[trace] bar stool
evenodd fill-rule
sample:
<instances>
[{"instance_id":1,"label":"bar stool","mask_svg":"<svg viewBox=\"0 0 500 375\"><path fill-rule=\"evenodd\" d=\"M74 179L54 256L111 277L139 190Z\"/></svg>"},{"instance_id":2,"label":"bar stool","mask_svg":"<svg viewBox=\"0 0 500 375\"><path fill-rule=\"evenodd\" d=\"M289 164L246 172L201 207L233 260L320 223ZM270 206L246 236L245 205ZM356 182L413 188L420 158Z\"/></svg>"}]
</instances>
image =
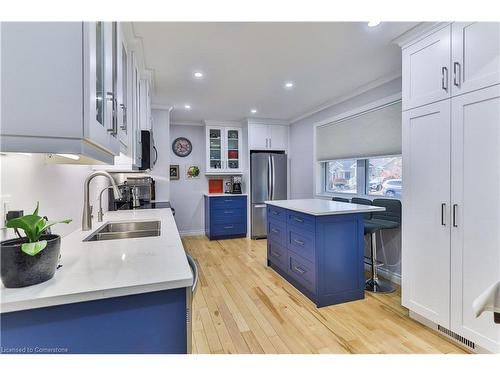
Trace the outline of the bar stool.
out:
<instances>
[{"instance_id":1,"label":"bar stool","mask_svg":"<svg viewBox=\"0 0 500 375\"><path fill-rule=\"evenodd\" d=\"M394 229L400 227L401 223L401 203L399 200L391 199L374 199L372 205L381 207L385 207L386 210L381 212L373 212L370 220L365 220L364 232L371 235L371 277L365 282L365 290L377 293L392 293L395 289L390 282L378 279L377 267L383 264L377 261L376 234L378 232L385 229Z\"/></svg>"},{"instance_id":2,"label":"bar stool","mask_svg":"<svg viewBox=\"0 0 500 375\"><path fill-rule=\"evenodd\" d=\"M341 197L332 197L332 201L336 201L341 202L348 203L350 202L349 199Z\"/></svg>"},{"instance_id":3,"label":"bar stool","mask_svg":"<svg viewBox=\"0 0 500 375\"><path fill-rule=\"evenodd\" d=\"M372 205L372 201L368 199L362 198L354 197L351 199L351 203L355 204L366 205ZM369 222L369 221L372 217L372 213L368 211L368 213L363 214L364 223ZM365 256L364 259L364 263L369 265L373 267L372 261L372 257L371 256L369 257ZM365 224L364 229L364 235L371 234L368 230L367 232L367 227Z\"/></svg>"}]
</instances>

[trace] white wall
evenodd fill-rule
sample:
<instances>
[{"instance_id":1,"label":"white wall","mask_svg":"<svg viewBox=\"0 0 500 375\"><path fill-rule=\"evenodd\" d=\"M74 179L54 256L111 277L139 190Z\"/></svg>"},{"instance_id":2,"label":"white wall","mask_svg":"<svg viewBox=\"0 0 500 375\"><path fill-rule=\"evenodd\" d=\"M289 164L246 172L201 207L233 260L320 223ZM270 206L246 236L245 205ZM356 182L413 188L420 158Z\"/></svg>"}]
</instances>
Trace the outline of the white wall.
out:
<instances>
[{"instance_id":1,"label":"white wall","mask_svg":"<svg viewBox=\"0 0 500 375\"><path fill-rule=\"evenodd\" d=\"M180 165L180 179L170 181L170 201L176 212L175 218L179 231L183 234L196 234L204 232L204 200L203 193L208 192L208 183L207 179L204 175L205 167L205 128L201 126L170 125L170 140L169 144L170 160L170 164L176 164ZM191 141L193 148L190 155L182 158L175 155L171 149L171 143L178 137L186 137ZM199 178L190 180L186 179L186 168L190 165L196 165L200 167L201 174Z\"/></svg>"},{"instance_id":2,"label":"white wall","mask_svg":"<svg viewBox=\"0 0 500 375\"><path fill-rule=\"evenodd\" d=\"M345 112L350 111L386 97L401 92L401 79L398 78L333 106L323 110L290 125L290 148L289 152L290 164L290 193L292 199L305 198L312 198L314 194L313 151L314 124ZM381 268L390 272L397 280L401 273L401 238L400 230L385 231L378 238L378 258L387 264ZM368 241L366 241L365 252L369 254Z\"/></svg>"},{"instance_id":3,"label":"white wall","mask_svg":"<svg viewBox=\"0 0 500 375\"><path fill-rule=\"evenodd\" d=\"M15 154L2 154L0 158L1 172L1 186L0 190L3 212L3 203L8 202L9 210L24 210L25 215L33 212L38 200L40 204L39 214L53 220L70 218L74 221L69 224L61 224L53 227L53 232L63 236L77 229L81 228L83 203L83 187L86 176L92 172L91 166L75 165L59 165L46 163L46 157L42 154L34 154L30 156ZM91 184L91 202L94 206L94 214L97 214L98 206L98 191L109 184L105 177L97 177ZM2 239L15 237L11 229L2 229L0 234Z\"/></svg>"},{"instance_id":4,"label":"white wall","mask_svg":"<svg viewBox=\"0 0 500 375\"><path fill-rule=\"evenodd\" d=\"M156 109L152 110L153 124L153 133L155 145L158 152L158 159L156 164L152 170L148 173L155 181L155 201L170 201L170 183L169 178L170 152L170 110L164 110Z\"/></svg>"}]
</instances>

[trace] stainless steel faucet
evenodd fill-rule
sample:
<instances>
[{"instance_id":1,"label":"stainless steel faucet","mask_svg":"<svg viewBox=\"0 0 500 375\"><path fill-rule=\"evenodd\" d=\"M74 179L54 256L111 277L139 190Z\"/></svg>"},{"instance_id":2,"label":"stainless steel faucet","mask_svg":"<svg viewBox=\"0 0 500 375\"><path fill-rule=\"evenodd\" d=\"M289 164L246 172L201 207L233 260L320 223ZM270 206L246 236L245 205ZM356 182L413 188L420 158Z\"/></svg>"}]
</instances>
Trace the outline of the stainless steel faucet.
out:
<instances>
[{"instance_id":1,"label":"stainless steel faucet","mask_svg":"<svg viewBox=\"0 0 500 375\"><path fill-rule=\"evenodd\" d=\"M92 230L92 206L90 205L89 188L90 183L93 178L97 176L103 176L107 177L110 181L113 189L115 199L120 199L122 196L112 176L108 172L102 171L95 171L89 175L86 179L84 183L84 202L82 222L82 231Z\"/></svg>"}]
</instances>

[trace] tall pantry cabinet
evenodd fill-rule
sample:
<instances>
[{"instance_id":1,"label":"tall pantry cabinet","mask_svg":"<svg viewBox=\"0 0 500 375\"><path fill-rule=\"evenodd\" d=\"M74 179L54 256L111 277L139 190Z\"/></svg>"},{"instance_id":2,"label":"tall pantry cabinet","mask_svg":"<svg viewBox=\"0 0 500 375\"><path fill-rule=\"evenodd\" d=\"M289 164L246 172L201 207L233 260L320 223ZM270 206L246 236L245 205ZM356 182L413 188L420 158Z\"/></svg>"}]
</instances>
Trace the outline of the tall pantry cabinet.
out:
<instances>
[{"instance_id":1,"label":"tall pantry cabinet","mask_svg":"<svg viewBox=\"0 0 500 375\"><path fill-rule=\"evenodd\" d=\"M473 301L484 291L500 279L500 23L453 23L439 26L427 34L403 45L403 164L405 191L403 198L402 301L415 317L429 321L441 331L473 350L481 351L500 352L500 326L494 324L493 313L487 312L476 318L472 308Z\"/></svg>"}]
</instances>

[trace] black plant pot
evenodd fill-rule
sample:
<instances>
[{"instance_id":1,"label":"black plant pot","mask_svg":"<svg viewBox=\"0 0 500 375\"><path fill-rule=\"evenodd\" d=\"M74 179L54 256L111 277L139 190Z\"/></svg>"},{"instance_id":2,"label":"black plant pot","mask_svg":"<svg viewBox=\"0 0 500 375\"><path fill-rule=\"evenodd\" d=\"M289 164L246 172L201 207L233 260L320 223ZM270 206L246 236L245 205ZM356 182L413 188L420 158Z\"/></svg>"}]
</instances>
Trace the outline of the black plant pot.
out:
<instances>
[{"instance_id":1,"label":"black plant pot","mask_svg":"<svg viewBox=\"0 0 500 375\"><path fill-rule=\"evenodd\" d=\"M50 279L54 276L59 259L61 239L59 235L42 235L39 240L47 240L47 247L33 257L25 253L21 249L21 243L26 242L26 238L2 241L0 245L1 267L1 280L6 288L17 288L24 287L41 283Z\"/></svg>"}]
</instances>

